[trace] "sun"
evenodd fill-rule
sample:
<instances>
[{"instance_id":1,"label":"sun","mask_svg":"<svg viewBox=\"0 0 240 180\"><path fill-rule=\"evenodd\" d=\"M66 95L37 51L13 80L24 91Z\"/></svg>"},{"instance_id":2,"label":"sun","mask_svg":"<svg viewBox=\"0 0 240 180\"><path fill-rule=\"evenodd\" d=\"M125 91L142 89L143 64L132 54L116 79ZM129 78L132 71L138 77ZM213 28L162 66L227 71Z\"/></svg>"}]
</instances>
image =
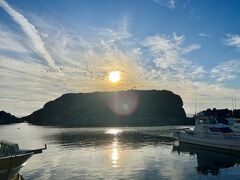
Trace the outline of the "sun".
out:
<instances>
[{"instance_id":1,"label":"sun","mask_svg":"<svg viewBox=\"0 0 240 180\"><path fill-rule=\"evenodd\" d=\"M110 82L111 81L112 83L116 83L119 82L121 78L120 73L119 71L111 71L109 74L108 78Z\"/></svg>"}]
</instances>

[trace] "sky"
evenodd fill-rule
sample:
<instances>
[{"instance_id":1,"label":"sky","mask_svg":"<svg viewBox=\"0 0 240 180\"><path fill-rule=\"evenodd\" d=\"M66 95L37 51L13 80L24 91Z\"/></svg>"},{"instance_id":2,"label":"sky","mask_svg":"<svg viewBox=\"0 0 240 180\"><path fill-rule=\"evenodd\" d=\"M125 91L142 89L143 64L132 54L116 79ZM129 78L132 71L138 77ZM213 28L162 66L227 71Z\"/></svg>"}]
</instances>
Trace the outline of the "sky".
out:
<instances>
[{"instance_id":1,"label":"sky","mask_svg":"<svg viewBox=\"0 0 240 180\"><path fill-rule=\"evenodd\" d=\"M165 89L172 91L182 97L185 111L189 114L209 108L239 108L240 104L240 20L240 1L236 0L198 0L120 0L90 0L86 1L70 0L0 0L0 109L11 113L19 117L27 115L40 108L47 102L55 99L65 93L91 92L98 91L110 91L136 89L146 90L153 89L161 90ZM110 71L119 71L122 79L117 83L112 83L107 79Z\"/></svg>"}]
</instances>

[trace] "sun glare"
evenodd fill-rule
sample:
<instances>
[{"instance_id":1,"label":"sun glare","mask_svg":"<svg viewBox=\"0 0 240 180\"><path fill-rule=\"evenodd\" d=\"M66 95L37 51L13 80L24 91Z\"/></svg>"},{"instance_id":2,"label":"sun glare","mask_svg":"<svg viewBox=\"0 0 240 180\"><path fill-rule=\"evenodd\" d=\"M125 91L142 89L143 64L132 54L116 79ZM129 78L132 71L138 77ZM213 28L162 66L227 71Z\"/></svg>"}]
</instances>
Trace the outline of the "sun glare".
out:
<instances>
[{"instance_id":1,"label":"sun glare","mask_svg":"<svg viewBox=\"0 0 240 180\"><path fill-rule=\"evenodd\" d=\"M108 76L109 80L110 81L113 83L116 83L120 81L121 77L120 76L120 72L118 71L111 71L109 74L109 78Z\"/></svg>"}]
</instances>

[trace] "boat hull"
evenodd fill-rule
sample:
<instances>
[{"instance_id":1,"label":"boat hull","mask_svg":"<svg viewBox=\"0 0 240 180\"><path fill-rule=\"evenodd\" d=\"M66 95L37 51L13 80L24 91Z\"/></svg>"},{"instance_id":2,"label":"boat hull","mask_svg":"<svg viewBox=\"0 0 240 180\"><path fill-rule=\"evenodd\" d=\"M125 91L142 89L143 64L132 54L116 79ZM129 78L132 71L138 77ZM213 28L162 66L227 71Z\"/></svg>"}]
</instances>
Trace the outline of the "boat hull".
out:
<instances>
[{"instance_id":1,"label":"boat hull","mask_svg":"<svg viewBox=\"0 0 240 180\"><path fill-rule=\"evenodd\" d=\"M179 135L179 140L180 142L193 144L200 145L204 146L217 148L231 150L236 151L240 151L240 141L227 139L223 139L213 138L209 136L200 136L192 135L181 133Z\"/></svg>"},{"instance_id":2,"label":"boat hull","mask_svg":"<svg viewBox=\"0 0 240 180\"><path fill-rule=\"evenodd\" d=\"M34 154L32 153L28 153L24 154L18 155L4 157L0 157L0 179L10 179L19 173L20 169L22 168L24 163Z\"/></svg>"},{"instance_id":3,"label":"boat hull","mask_svg":"<svg viewBox=\"0 0 240 180\"><path fill-rule=\"evenodd\" d=\"M230 126L230 127L234 132L239 133L240 133L240 127L238 126L239 127L234 126Z\"/></svg>"}]
</instances>

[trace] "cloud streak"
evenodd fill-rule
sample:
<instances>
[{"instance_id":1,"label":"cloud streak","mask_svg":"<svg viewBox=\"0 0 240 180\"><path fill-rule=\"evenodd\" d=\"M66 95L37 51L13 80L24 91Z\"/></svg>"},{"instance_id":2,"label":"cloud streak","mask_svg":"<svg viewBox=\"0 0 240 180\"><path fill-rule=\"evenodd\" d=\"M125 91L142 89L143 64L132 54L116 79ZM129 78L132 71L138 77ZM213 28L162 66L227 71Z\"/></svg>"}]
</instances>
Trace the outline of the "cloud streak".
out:
<instances>
[{"instance_id":1,"label":"cloud streak","mask_svg":"<svg viewBox=\"0 0 240 180\"><path fill-rule=\"evenodd\" d=\"M227 38L225 40L225 44L228 46L232 46L237 48L240 49L240 35L236 34L227 34Z\"/></svg>"},{"instance_id":2,"label":"cloud streak","mask_svg":"<svg viewBox=\"0 0 240 180\"><path fill-rule=\"evenodd\" d=\"M160 77L166 80L177 81L184 81L188 79L198 78L204 74L204 68L194 63L183 56L193 51L201 48L201 46L197 44L191 44L187 46L183 45L185 38L184 36L177 36L174 32L172 36L158 35L147 37L142 44L145 47L147 47L152 55L154 64L157 68L156 71L160 74Z\"/></svg>"},{"instance_id":3,"label":"cloud streak","mask_svg":"<svg viewBox=\"0 0 240 180\"><path fill-rule=\"evenodd\" d=\"M240 61L238 60L232 60L220 64L215 67L211 70L211 77L215 79L219 82L233 80L239 78L240 74Z\"/></svg>"},{"instance_id":4,"label":"cloud streak","mask_svg":"<svg viewBox=\"0 0 240 180\"><path fill-rule=\"evenodd\" d=\"M200 37L209 37L211 36L205 33L198 33L197 35Z\"/></svg>"},{"instance_id":5,"label":"cloud streak","mask_svg":"<svg viewBox=\"0 0 240 180\"><path fill-rule=\"evenodd\" d=\"M23 38L13 33L9 32L7 32L8 30L1 31L1 28L0 31L0 52L4 52L5 51L10 52L14 52L20 54L25 54L29 53L29 50L21 43L19 42L24 39Z\"/></svg>"},{"instance_id":6,"label":"cloud streak","mask_svg":"<svg viewBox=\"0 0 240 180\"><path fill-rule=\"evenodd\" d=\"M34 48L34 51L46 61L51 68L54 68L55 66L54 60L53 59L46 49L44 43L41 38L37 30L34 25L29 22L22 14L11 7L8 3L3 0L0 0L0 7L2 7L13 19L17 24L19 24L24 33L29 37Z\"/></svg>"},{"instance_id":7,"label":"cloud streak","mask_svg":"<svg viewBox=\"0 0 240 180\"><path fill-rule=\"evenodd\" d=\"M175 9L176 7L176 0L154 0L152 1L162 6L167 7L170 9Z\"/></svg>"}]
</instances>

